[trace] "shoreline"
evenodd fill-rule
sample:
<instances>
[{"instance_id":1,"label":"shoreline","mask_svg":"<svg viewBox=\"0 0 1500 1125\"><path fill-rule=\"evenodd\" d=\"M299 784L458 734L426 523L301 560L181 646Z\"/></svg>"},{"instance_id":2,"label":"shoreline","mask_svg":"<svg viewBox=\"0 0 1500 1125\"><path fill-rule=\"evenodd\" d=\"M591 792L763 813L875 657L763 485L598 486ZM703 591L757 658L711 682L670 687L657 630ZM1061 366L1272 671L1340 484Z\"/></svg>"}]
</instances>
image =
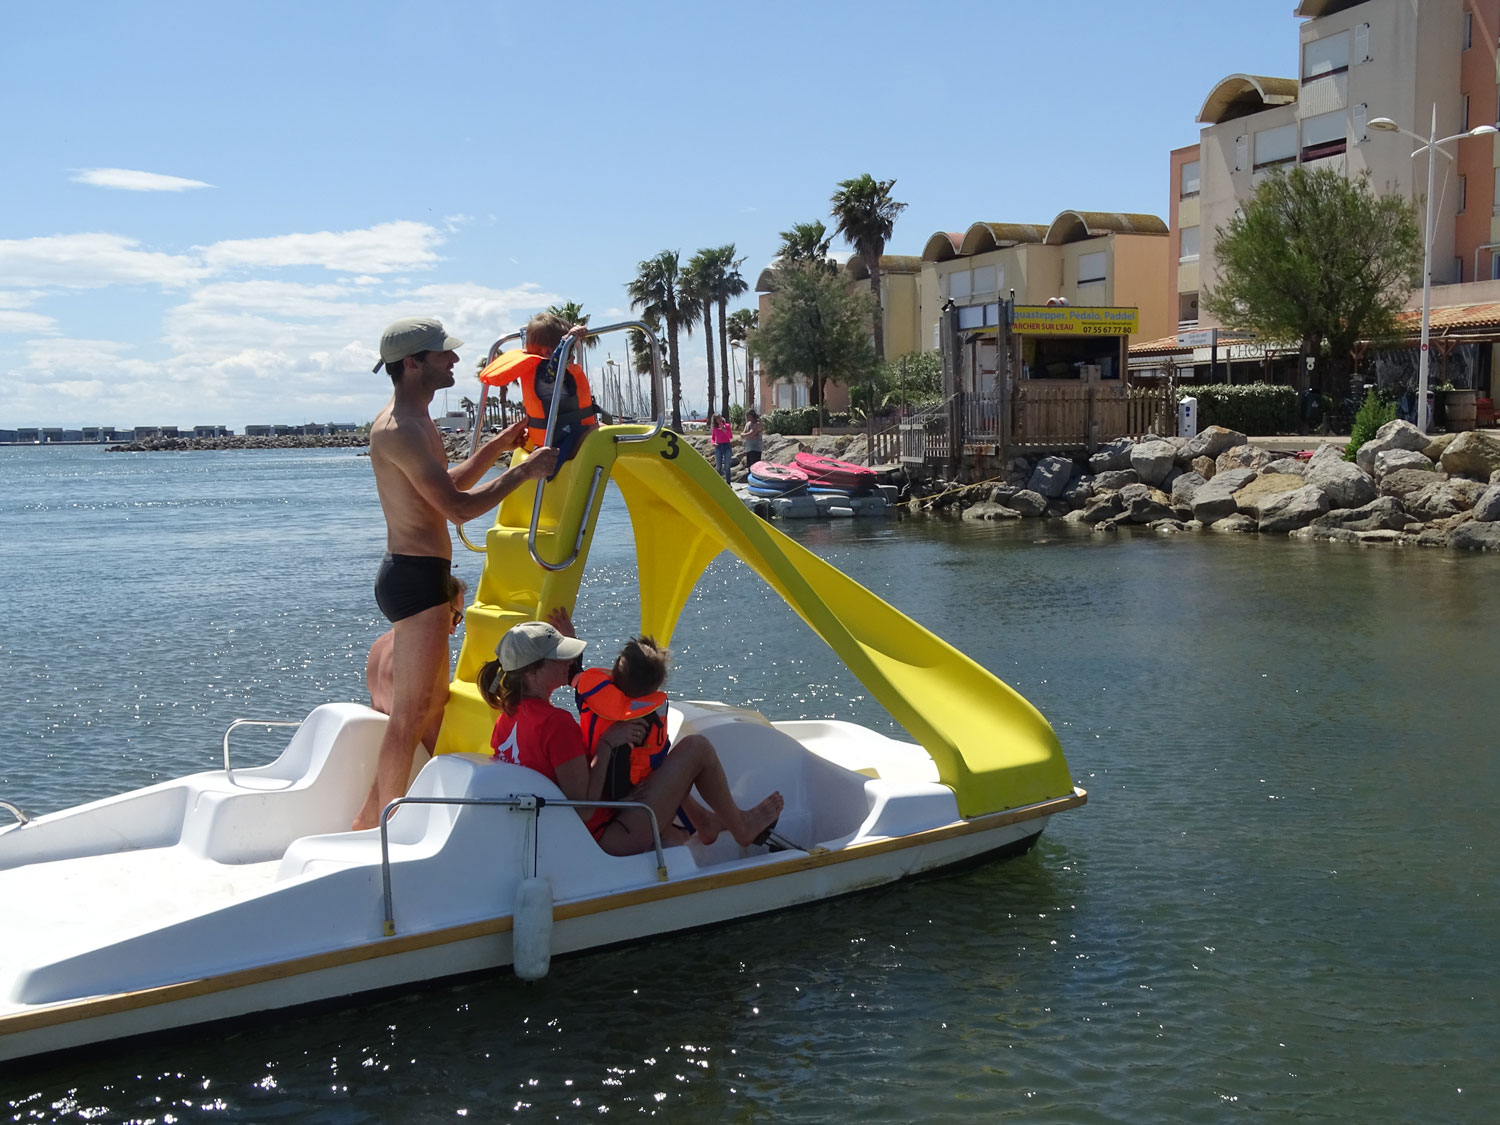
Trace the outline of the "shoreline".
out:
<instances>
[{"instance_id":1,"label":"shoreline","mask_svg":"<svg viewBox=\"0 0 1500 1125\"><path fill-rule=\"evenodd\" d=\"M360 433L323 435L233 435L208 438L188 437L159 437L105 446L106 452L174 452L316 448L365 448L369 442L368 435Z\"/></svg>"}]
</instances>

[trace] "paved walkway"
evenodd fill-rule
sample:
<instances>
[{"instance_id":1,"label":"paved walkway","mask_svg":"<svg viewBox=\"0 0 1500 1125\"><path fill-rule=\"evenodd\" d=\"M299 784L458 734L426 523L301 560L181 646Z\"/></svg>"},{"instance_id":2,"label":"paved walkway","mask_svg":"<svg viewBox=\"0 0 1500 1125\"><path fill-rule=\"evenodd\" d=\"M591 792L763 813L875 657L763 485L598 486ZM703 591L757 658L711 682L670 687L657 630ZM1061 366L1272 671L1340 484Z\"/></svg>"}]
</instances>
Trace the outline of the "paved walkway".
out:
<instances>
[{"instance_id":1,"label":"paved walkway","mask_svg":"<svg viewBox=\"0 0 1500 1125\"><path fill-rule=\"evenodd\" d=\"M1316 451L1323 445L1334 445L1342 447L1350 438L1346 435L1314 435L1301 436L1249 436L1248 440L1250 444L1275 452L1296 452L1304 450Z\"/></svg>"}]
</instances>

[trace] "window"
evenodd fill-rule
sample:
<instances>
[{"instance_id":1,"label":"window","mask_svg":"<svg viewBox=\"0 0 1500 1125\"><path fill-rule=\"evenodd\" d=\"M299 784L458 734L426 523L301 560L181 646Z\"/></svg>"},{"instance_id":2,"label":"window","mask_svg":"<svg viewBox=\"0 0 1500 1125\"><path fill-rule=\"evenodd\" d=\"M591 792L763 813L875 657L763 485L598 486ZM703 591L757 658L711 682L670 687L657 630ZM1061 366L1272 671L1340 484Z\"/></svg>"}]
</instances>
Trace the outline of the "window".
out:
<instances>
[{"instance_id":1,"label":"window","mask_svg":"<svg viewBox=\"0 0 1500 1125\"><path fill-rule=\"evenodd\" d=\"M1302 79L1304 83L1319 78L1346 72L1349 67L1350 45L1350 31L1345 31L1310 42L1304 46Z\"/></svg>"},{"instance_id":2,"label":"window","mask_svg":"<svg viewBox=\"0 0 1500 1125\"><path fill-rule=\"evenodd\" d=\"M986 266L977 268L973 272L972 291L975 295L993 293L996 289L996 266Z\"/></svg>"},{"instance_id":3,"label":"window","mask_svg":"<svg viewBox=\"0 0 1500 1125\"><path fill-rule=\"evenodd\" d=\"M1491 267L1490 280L1500 280L1500 253L1491 252Z\"/></svg>"},{"instance_id":4,"label":"window","mask_svg":"<svg viewBox=\"0 0 1500 1125\"><path fill-rule=\"evenodd\" d=\"M1344 111L1338 110L1330 113L1321 114L1303 119L1302 124L1302 143L1301 160L1310 161L1345 152L1347 144L1347 126Z\"/></svg>"},{"instance_id":5,"label":"window","mask_svg":"<svg viewBox=\"0 0 1500 1125\"><path fill-rule=\"evenodd\" d=\"M1181 166L1180 181L1180 198L1186 198L1198 196L1200 189L1200 161L1192 161L1185 163Z\"/></svg>"},{"instance_id":6,"label":"window","mask_svg":"<svg viewBox=\"0 0 1500 1125\"><path fill-rule=\"evenodd\" d=\"M1254 168L1258 170L1266 167L1295 161L1297 153L1297 125L1294 123L1261 131L1255 134L1255 149Z\"/></svg>"},{"instance_id":7,"label":"window","mask_svg":"<svg viewBox=\"0 0 1500 1125\"><path fill-rule=\"evenodd\" d=\"M1248 143L1249 139L1247 135L1239 135L1235 141L1235 156L1234 171L1244 171L1249 167L1248 152Z\"/></svg>"},{"instance_id":8,"label":"window","mask_svg":"<svg viewBox=\"0 0 1500 1125\"><path fill-rule=\"evenodd\" d=\"M1494 181L1493 204L1493 214L1500 215L1500 174L1497 174Z\"/></svg>"},{"instance_id":9,"label":"window","mask_svg":"<svg viewBox=\"0 0 1500 1125\"><path fill-rule=\"evenodd\" d=\"M1082 285L1106 281L1106 252L1098 251L1081 255L1078 260L1078 284Z\"/></svg>"},{"instance_id":10,"label":"window","mask_svg":"<svg viewBox=\"0 0 1500 1125\"><path fill-rule=\"evenodd\" d=\"M967 299L971 295L972 277L971 271L961 270L950 274L948 279L949 285L948 296L955 300Z\"/></svg>"},{"instance_id":11,"label":"window","mask_svg":"<svg viewBox=\"0 0 1500 1125\"><path fill-rule=\"evenodd\" d=\"M1200 226L1194 226L1180 228L1180 261L1193 261L1198 259L1200 255Z\"/></svg>"},{"instance_id":12,"label":"window","mask_svg":"<svg viewBox=\"0 0 1500 1125\"><path fill-rule=\"evenodd\" d=\"M1455 283L1462 284L1463 280L1463 258L1460 256L1455 258L1453 278Z\"/></svg>"},{"instance_id":13,"label":"window","mask_svg":"<svg viewBox=\"0 0 1500 1125\"><path fill-rule=\"evenodd\" d=\"M1466 181L1467 177L1464 175L1457 176L1457 197L1456 212L1462 214L1466 209Z\"/></svg>"},{"instance_id":14,"label":"window","mask_svg":"<svg viewBox=\"0 0 1500 1125\"><path fill-rule=\"evenodd\" d=\"M1353 125L1352 134L1352 141L1357 144L1365 142L1368 138L1367 122L1368 118L1368 107L1366 103L1357 103L1352 108Z\"/></svg>"},{"instance_id":15,"label":"window","mask_svg":"<svg viewBox=\"0 0 1500 1125\"><path fill-rule=\"evenodd\" d=\"M1470 99L1468 94L1462 94L1460 104L1460 117L1459 132L1467 132L1470 127Z\"/></svg>"},{"instance_id":16,"label":"window","mask_svg":"<svg viewBox=\"0 0 1500 1125\"><path fill-rule=\"evenodd\" d=\"M1463 25L1463 50L1469 50L1472 46L1473 34L1473 13L1470 11L1465 11Z\"/></svg>"},{"instance_id":17,"label":"window","mask_svg":"<svg viewBox=\"0 0 1500 1125\"><path fill-rule=\"evenodd\" d=\"M1359 23L1354 29L1354 47L1352 60L1355 64L1370 61L1369 42L1370 25L1366 23Z\"/></svg>"}]
</instances>

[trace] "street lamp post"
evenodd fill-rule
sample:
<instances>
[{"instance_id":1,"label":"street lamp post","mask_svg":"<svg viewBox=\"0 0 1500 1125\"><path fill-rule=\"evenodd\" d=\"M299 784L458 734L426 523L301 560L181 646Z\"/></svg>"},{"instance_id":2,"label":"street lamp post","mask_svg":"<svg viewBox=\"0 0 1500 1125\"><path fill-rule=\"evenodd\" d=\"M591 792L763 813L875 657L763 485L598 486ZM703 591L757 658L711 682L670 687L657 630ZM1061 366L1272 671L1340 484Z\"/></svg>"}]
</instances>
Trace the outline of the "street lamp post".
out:
<instances>
[{"instance_id":1,"label":"street lamp post","mask_svg":"<svg viewBox=\"0 0 1500 1125\"><path fill-rule=\"evenodd\" d=\"M1466 138L1496 134L1500 129L1493 125L1480 125L1468 131L1437 139L1437 105L1433 103L1430 133L1427 138L1398 126L1394 120L1379 116L1368 121L1368 128L1379 131L1399 133L1419 142L1420 146L1411 153L1412 158L1424 151L1428 152L1428 176L1424 238L1423 293L1420 340L1419 369L1416 412L1418 428L1424 432L1428 429L1427 397L1429 382L1429 346L1432 269L1431 262L1435 215L1434 206L1434 184L1435 162L1431 153L1439 153L1451 161L1456 158L1439 146Z\"/></svg>"}]
</instances>

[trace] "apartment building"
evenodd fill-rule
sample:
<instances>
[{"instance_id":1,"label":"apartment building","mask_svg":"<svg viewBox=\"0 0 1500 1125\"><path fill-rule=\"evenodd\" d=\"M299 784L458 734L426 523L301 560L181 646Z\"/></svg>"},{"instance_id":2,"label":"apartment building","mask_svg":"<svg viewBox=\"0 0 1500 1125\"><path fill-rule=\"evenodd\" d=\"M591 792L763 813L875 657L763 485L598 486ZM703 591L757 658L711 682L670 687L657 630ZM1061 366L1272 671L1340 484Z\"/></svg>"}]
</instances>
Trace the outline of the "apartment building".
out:
<instances>
[{"instance_id":1,"label":"apartment building","mask_svg":"<svg viewBox=\"0 0 1500 1125\"><path fill-rule=\"evenodd\" d=\"M1199 295L1216 281L1214 238L1270 170L1295 164L1335 168L1353 177L1368 172L1375 191L1401 193L1425 206L1428 154L1412 155L1418 143L1399 133L1370 130L1370 120L1389 117L1402 129L1428 136L1435 116L1439 138L1497 120L1497 45L1500 34L1500 0L1303 0L1297 7L1300 67L1295 78L1232 73L1210 90L1199 112L1200 142L1170 153L1170 256L1168 301L1181 331L1216 324L1199 306ZM1497 185L1500 145L1488 138L1450 143L1436 158L1432 257L1434 284L1455 284L1500 277L1500 190Z\"/></svg>"}]
</instances>

